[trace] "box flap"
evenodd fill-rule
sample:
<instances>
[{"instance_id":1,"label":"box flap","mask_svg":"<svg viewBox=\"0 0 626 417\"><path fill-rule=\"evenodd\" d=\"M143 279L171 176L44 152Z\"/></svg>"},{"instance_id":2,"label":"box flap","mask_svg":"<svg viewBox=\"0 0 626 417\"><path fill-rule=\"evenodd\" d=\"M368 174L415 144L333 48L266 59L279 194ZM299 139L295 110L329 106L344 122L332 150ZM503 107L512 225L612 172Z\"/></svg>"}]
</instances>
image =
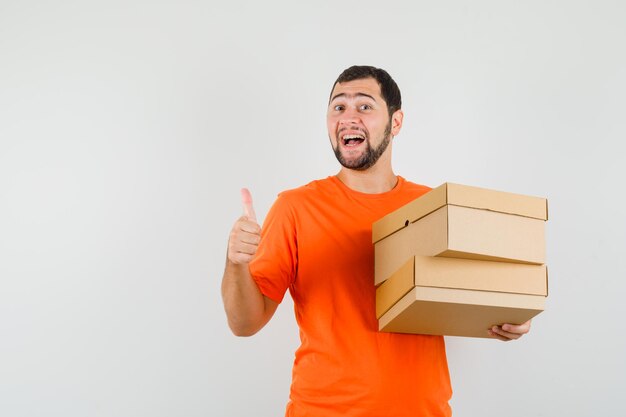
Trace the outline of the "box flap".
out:
<instances>
[{"instance_id":1,"label":"box flap","mask_svg":"<svg viewBox=\"0 0 626 417\"><path fill-rule=\"evenodd\" d=\"M543 198L523 195L451 183L445 183L394 211L375 222L372 227L372 241L375 243L447 204L499 212L544 220L547 220L547 200Z\"/></svg>"}]
</instances>

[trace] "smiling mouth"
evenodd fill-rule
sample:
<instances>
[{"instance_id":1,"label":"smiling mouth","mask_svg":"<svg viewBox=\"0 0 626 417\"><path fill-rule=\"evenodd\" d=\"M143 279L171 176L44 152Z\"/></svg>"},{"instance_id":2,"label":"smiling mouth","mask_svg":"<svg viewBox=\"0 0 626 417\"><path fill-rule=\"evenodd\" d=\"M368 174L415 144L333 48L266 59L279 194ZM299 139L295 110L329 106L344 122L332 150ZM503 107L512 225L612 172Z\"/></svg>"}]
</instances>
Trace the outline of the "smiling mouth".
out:
<instances>
[{"instance_id":1,"label":"smiling mouth","mask_svg":"<svg viewBox=\"0 0 626 417\"><path fill-rule=\"evenodd\" d=\"M343 144L347 147L352 147L357 146L362 143L365 139L366 138L362 135L356 134L350 134L343 136L342 139Z\"/></svg>"}]
</instances>

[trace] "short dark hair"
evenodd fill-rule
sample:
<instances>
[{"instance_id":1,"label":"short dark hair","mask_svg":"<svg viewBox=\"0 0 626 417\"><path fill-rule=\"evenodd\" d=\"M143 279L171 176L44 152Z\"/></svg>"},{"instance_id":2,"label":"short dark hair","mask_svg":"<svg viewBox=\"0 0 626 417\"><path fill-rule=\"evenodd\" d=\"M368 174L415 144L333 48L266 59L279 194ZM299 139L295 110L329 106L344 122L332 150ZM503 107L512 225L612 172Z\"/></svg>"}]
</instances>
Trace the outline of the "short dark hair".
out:
<instances>
[{"instance_id":1,"label":"short dark hair","mask_svg":"<svg viewBox=\"0 0 626 417\"><path fill-rule=\"evenodd\" d=\"M358 66L354 65L344 70L339 76L333 85L331 92L331 96L337 83L341 83L361 79L372 78L376 80L380 87L382 97L386 103L388 108L388 111L390 118L393 113L401 108L401 93L396 83L392 78L385 70L371 66Z\"/></svg>"}]
</instances>

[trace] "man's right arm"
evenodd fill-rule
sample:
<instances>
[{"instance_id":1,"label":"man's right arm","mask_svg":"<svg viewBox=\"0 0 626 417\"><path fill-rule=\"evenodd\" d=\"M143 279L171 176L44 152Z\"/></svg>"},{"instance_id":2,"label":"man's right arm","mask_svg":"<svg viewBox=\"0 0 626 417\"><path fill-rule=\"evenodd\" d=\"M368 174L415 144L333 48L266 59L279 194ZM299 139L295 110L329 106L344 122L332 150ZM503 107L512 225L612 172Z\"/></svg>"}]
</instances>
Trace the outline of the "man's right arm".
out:
<instances>
[{"instance_id":1,"label":"man's right arm","mask_svg":"<svg viewBox=\"0 0 626 417\"><path fill-rule=\"evenodd\" d=\"M258 332L271 318L276 310L278 303L263 295L249 272L249 263L255 256L260 240L261 229L256 220L251 197L248 189L242 189L242 200L244 208L244 215L235 222L229 238L226 264L222 284L222 297L230 329L236 336L250 336Z\"/></svg>"}]
</instances>

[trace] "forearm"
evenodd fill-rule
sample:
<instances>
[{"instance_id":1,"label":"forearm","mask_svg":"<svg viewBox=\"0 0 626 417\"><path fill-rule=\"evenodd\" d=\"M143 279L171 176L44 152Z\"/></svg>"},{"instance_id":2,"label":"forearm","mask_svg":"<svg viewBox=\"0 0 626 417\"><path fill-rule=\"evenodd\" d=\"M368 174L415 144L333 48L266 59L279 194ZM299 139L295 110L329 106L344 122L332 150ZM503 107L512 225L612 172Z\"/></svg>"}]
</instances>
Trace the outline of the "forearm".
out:
<instances>
[{"instance_id":1,"label":"forearm","mask_svg":"<svg viewBox=\"0 0 626 417\"><path fill-rule=\"evenodd\" d=\"M256 333L266 324L270 317L267 312L265 298L249 273L248 264L235 264L227 260L222 283L222 296L229 326L233 333L238 336L250 336Z\"/></svg>"},{"instance_id":2,"label":"forearm","mask_svg":"<svg viewBox=\"0 0 626 417\"><path fill-rule=\"evenodd\" d=\"M255 256L260 240L261 229L257 222L252 203L251 195L247 189L242 189L242 200L245 215L239 218L235 223L231 231L228 243L227 259L222 284L222 296L229 327L236 336L250 336L256 333L267 323L274 313L278 304L263 295L249 272L249 264Z\"/></svg>"}]
</instances>

